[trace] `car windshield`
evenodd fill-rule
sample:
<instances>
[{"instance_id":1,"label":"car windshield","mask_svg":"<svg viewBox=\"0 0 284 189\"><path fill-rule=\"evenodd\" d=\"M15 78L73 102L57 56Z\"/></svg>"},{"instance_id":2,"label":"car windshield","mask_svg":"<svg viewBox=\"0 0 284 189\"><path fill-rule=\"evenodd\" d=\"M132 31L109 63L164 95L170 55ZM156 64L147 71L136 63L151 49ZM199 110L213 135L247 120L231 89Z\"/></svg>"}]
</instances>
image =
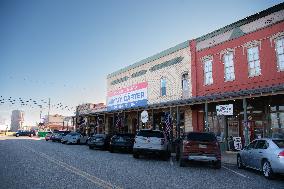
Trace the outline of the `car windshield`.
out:
<instances>
[{"instance_id":1,"label":"car windshield","mask_svg":"<svg viewBox=\"0 0 284 189\"><path fill-rule=\"evenodd\" d=\"M187 136L187 140L196 141L205 141L209 142L216 141L216 137L213 134L209 133L189 133Z\"/></svg>"},{"instance_id":2,"label":"car windshield","mask_svg":"<svg viewBox=\"0 0 284 189\"><path fill-rule=\"evenodd\" d=\"M164 134L162 132L158 131L139 131L137 135L137 136L150 137L164 138Z\"/></svg>"},{"instance_id":3,"label":"car windshield","mask_svg":"<svg viewBox=\"0 0 284 189\"><path fill-rule=\"evenodd\" d=\"M284 148L284 140L273 140L274 143L280 148Z\"/></svg>"}]
</instances>

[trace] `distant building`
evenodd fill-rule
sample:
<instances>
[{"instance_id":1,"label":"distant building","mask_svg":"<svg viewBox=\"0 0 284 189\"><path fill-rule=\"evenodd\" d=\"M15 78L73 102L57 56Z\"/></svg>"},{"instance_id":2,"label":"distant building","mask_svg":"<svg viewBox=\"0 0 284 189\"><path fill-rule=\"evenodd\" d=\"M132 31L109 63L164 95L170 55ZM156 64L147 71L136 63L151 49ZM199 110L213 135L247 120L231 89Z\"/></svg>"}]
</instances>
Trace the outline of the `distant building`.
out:
<instances>
[{"instance_id":1,"label":"distant building","mask_svg":"<svg viewBox=\"0 0 284 189\"><path fill-rule=\"evenodd\" d=\"M14 110L12 111L11 122L11 130L12 132L16 132L17 130L22 129L24 121L24 112L20 110Z\"/></svg>"},{"instance_id":2,"label":"distant building","mask_svg":"<svg viewBox=\"0 0 284 189\"><path fill-rule=\"evenodd\" d=\"M49 116L47 115L45 116L44 125L46 129L55 130L59 130L63 129L63 122L65 117L61 115L57 114L53 115L49 115Z\"/></svg>"}]
</instances>

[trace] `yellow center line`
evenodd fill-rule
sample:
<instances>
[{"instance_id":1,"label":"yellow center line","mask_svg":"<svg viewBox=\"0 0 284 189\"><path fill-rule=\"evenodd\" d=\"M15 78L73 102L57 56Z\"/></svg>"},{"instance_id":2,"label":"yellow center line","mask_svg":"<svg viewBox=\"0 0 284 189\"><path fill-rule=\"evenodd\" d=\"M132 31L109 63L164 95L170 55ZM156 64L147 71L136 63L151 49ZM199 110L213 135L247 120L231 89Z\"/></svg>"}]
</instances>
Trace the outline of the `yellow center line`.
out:
<instances>
[{"instance_id":1,"label":"yellow center line","mask_svg":"<svg viewBox=\"0 0 284 189\"><path fill-rule=\"evenodd\" d=\"M61 161L55 159L41 152L35 150L29 147L23 146L25 148L46 159L68 170L73 173L82 177L99 186L103 188L110 189L122 189L122 188L112 184L109 182L103 180L97 177L79 169L75 167Z\"/></svg>"}]
</instances>

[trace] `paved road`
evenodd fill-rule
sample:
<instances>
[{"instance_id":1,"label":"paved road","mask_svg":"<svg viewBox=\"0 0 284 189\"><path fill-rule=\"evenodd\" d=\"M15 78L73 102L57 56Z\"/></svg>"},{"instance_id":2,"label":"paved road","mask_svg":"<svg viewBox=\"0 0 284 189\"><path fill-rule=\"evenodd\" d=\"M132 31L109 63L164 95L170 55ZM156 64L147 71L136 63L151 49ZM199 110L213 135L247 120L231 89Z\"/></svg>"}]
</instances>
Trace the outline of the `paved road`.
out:
<instances>
[{"instance_id":1,"label":"paved road","mask_svg":"<svg viewBox=\"0 0 284 189\"><path fill-rule=\"evenodd\" d=\"M94 150L89 150L87 146L81 145L64 145L59 143L49 142L22 137L20 138L6 138L0 137L0 157L1 161L0 166L0 188L6 189L13 188L25 189L26 188L45 189L49 188L53 189L58 188L81 188L85 189L92 188L144 188L183 188L204 188L208 189L213 188L254 188L261 189L284 188L284 178L281 176L274 180L269 181L264 178L257 172L249 170L239 170L234 166L223 165L221 170L216 170L207 166L197 165L182 168L178 166L176 162L168 161L162 161L158 159L148 158L134 159L131 154L121 153L110 153L106 151Z\"/></svg>"}]
</instances>

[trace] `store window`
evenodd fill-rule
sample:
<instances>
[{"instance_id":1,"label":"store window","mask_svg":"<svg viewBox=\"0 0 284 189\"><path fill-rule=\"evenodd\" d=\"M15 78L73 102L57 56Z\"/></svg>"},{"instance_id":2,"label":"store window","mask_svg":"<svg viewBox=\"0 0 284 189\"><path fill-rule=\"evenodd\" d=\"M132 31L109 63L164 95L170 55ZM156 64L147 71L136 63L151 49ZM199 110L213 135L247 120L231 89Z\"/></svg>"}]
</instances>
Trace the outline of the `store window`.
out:
<instances>
[{"instance_id":1,"label":"store window","mask_svg":"<svg viewBox=\"0 0 284 189\"><path fill-rule=\"evenodd\" d=\"M225 81L231 81L235 80L234 64L233 59L233 52L229 52L227 53L223 56L224 66L225 75L224 78L225 76Z\"/></svg>"},{"instance_id":2,"label":"store window","mask_svg":"<svg viewBox=\"0 0 284 189\"><path fill-rule=\"evenodd\" d=\"M259 51L258 46L253 46L255 47L251 47L247 49L248 57L248 69L249 77L253 77L257 76L261 74L260 62L259 57Z\"/></svg>"},{"instance_id":3,"label":"store window","mask_svg":"<svg viewBox=\"0 0 284 189\"><path fill-rule=\"evenodd\" d=\"M188 77L188 73L186 73L182 75L182 90L184 91L188 91L189 90Z\"/></svg>"},{"instance_id":4,"label":"store window","mask_svg":"<svg viewBox=\"0 0 284 189\"><path fill-rule=\"evenodd\" d=\"M212 67L212 63L213 63L212 59L207 60L209 59L205 60L204 63L204 83L205 85L209 85L213 84L213 78Z\"/></svg>"},{"instance_id":5,"label":"store window","mask_svg":"<svg viewBox=\"0 0 284 189\"><path fill-rule=\"evenodd\" d=\"M271 111L270 114L271 123L272 135L276 133L283 133L284 135L284 106L278 105L276 106L271 106L270 111Z\"/></svg>"},{"instance_id":6,"label":"store window","mask_svg":"<svg viewBox=\"0 0 284 189\"><path fill-rule=\"evenodd\" d=\"M281 39L276 40L276 45L277 59L277 63L278 71L284 71L284 38L279 38Z\"/></svg>"},{"instance_id":7,"label":"store window","mask_svg":"<svg viewBox=\"0 0 284 189\"><path fill-rule=\"evenodd\" d=\"M161 78L161 96L166 96L166 78Z\"/></svg>"}]
</instances>

